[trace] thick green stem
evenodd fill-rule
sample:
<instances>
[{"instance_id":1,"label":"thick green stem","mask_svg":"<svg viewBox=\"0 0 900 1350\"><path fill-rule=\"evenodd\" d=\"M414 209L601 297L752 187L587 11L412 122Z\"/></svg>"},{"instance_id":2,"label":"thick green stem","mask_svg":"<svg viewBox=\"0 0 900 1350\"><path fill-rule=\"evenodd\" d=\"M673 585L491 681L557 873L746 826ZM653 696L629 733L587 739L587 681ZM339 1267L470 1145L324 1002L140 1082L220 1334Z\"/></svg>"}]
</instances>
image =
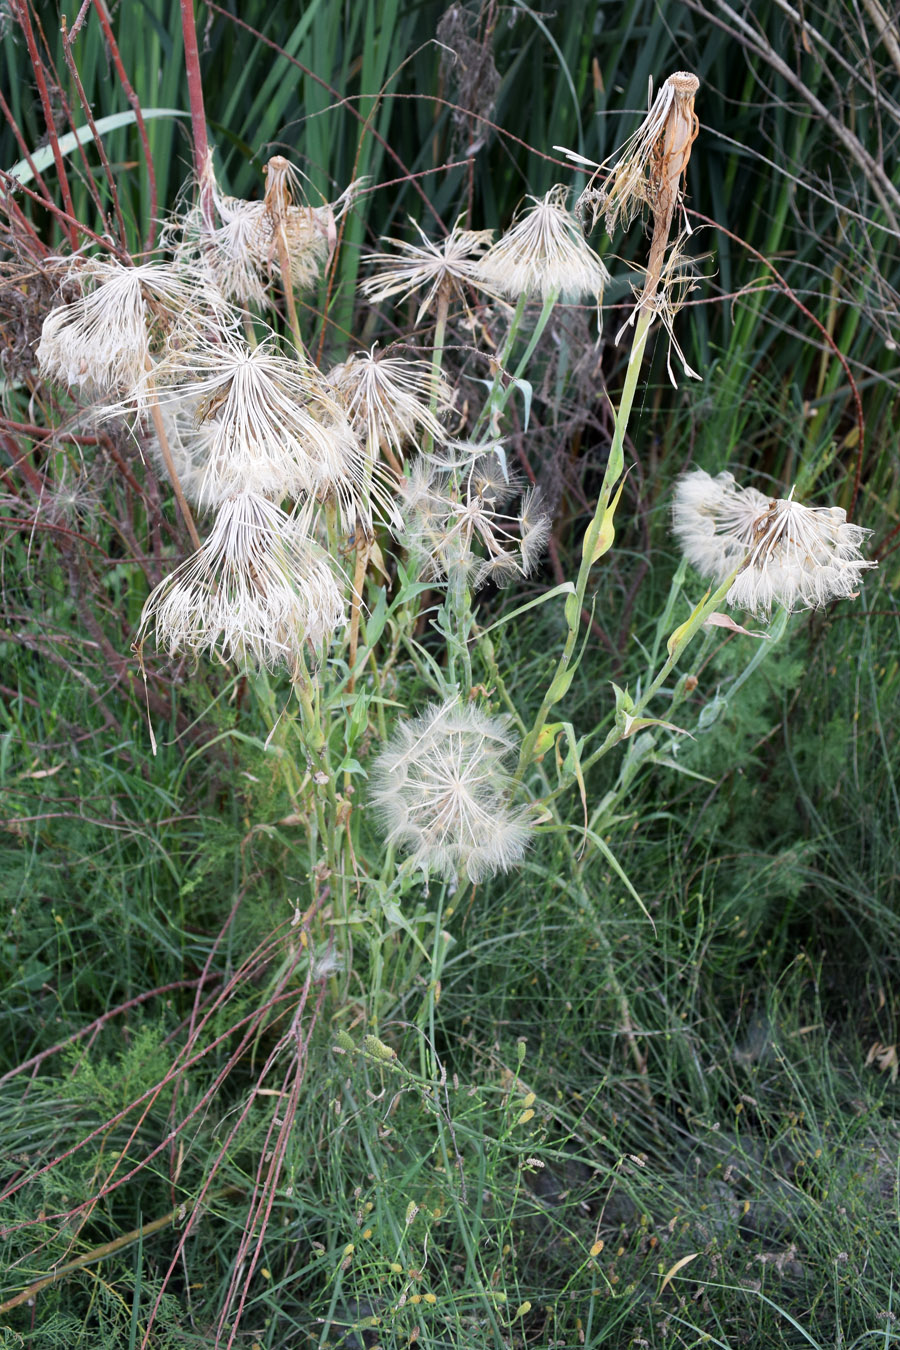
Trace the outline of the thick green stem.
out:
<instances>
[{"instance_id":1,"label":"thick green stem","mask_svg":"<svg viewBox=\"0 0 900 1350\"><path fill-rule=\"evenodd\" d=\"M463 670L464 692L468 693L472 688L473 676L469 640L473 624L471 597L467 582L465 564L459 563L452 567L448 578L444 609L446 619L448 683L454 687L457 681L457 662L462 661Z\"/></svg>"},{"instance_id":2,"label":"thick green stem","mask_svg":"<svg viewBox=\"0 0 900 1350\"><path fill-rule=\"evenodd\" d=\"M428 1033L427 1042L423 1039L420 1045L422 1077L433 1081L438 1078L439 1070L434 1050L436 1026L435 1017L435 1010L440 997L440 980L449 942L442 925L444 902L446 894L446 883L440 883L434 919L434 932L431 961L431 972L421 1016L422 1021L427 1025Z\"/></svg>"}]
</instances>

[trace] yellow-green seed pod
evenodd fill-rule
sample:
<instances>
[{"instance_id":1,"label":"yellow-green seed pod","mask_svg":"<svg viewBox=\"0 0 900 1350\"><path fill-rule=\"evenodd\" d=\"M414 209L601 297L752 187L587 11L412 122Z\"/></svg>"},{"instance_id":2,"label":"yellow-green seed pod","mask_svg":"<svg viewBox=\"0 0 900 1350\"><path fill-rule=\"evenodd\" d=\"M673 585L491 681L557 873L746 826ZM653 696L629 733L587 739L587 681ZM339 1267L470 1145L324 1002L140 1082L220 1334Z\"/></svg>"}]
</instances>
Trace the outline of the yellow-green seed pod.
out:
<instances>
[{"instance_id":1,"label":"yellow-green seed pod","mask_svg":"<svg viewBox=\"0 0 900 1350\"><path fill-rule=\"evenodd\" d=\"M365 1052L385 1062L392 1062L397 1059L397 1052L374 1035L366 1035L363 1039L363 1047Z\"/></svg>"}]
</instances>

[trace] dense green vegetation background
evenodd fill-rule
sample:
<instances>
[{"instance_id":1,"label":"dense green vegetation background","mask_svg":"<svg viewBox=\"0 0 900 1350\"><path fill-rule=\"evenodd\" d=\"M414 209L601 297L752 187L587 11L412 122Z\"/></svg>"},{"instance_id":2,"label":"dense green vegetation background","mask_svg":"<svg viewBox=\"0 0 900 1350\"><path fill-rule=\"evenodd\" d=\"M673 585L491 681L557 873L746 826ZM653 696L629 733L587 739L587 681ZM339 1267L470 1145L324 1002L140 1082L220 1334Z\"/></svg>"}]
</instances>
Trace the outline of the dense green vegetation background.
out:
<instances>
[{"instance_id":1,"label":"dense green vegetation background","mask_svg":"<svg viewBox=\"0 0 900 1350\"><path fill-rule=\"evenodd\" d=\"M371 176L343 236L324 348L332 356L385 333L383 318L353 305L362 251L416 219L435 234L465 212L474 228L507 225L521 196L581 178L560 164L559 144L601 160L638 124L651 78L691 69L701 80L688 202L706 275L677 322L680 339L702 382L670 387L660 342L640 393L615 550L596 571L595 630L564 712L582 734L613 715L612 681L634 687L677 561L667 531L670 484L689 463L842 505L871 530L881 563L856 602L801 616L744 683L751 648L721 632L692 653L692 742L634 741L587 780L592 803L626 774L634 790L609 842L653 922L601 859L590 866L591 907L575 900L555 836L544 834L520 871L458 896L438 1008L443 1085L423 1090L416 1013L426 979L413 935L396 925L377 1008L372 1006L372 916L350 926L350 970L304 990L289 922L313 864L245 699L213 668L154 668L150 691L160 753L150 755L143 687L129 650L149 581L120 526L151 519L160 497L150 469L105 458L84 472L70 443L34 436L29 380L42 296L21 276L13 226L5 227L0 310L4 350L0 773L2 777L0 1133L4 1188L0 1304L47 1280L2 1317L0 1345L41 1347L234 1344L268 1346L886 1346L894 1342L898 1233L898 619L896 599L900 75L896 23L876 5L590 3L558 6L243 2L196 10L207 117L223 179L235 194L258 197L265 158L287 154L331 200L354 176ZM625 356L613 343L644 246L638 228L613 242L611 306L598 347L589 311L572 310L551 353L521 451L554 507L554 546L529 595L572 573L610 437L608 390L620 387ZM110 22L140 107L179 111L147 122L152 178L134 125L105 135L130 247L140 248L191 172L187 87L175 6L124 0ZM27 148L46 136L17 3L2 12L3 92ZM562 619L543 606L498 639L498 660L536 705ZM92 9L71 51L96 118L128 109L113 53ZM55 63L59 131L79 98L63 58L54 6L31 9L37 44ZM105 183L94 149L68 157L76 218L103 228L85 182ZM22 462L56 457L61 500L23 520L30 484ZM294 1113L278 1186L266 1191L273 1125L285 1101ZM21 194L16 200L51 248L65 245L51 212ZM373 1016L396 1061L363 1047ZM7 125L0 162L9 168L24 152ZM201 1199L203 1213L182 1245L179 1224ZM247 1281L247 1234L264 1236ZM487 597L496 612L527 597Z\"/></svg>"}]
</instances>

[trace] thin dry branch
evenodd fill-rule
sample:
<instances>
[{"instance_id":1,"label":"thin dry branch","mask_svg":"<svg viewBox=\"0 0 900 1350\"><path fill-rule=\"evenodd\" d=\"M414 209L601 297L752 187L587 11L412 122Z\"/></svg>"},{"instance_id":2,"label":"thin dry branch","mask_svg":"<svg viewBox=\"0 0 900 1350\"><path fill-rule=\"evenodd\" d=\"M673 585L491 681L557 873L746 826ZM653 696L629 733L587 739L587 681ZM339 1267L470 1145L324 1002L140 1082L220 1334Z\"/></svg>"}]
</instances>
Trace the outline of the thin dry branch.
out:
<instances>
[{"instance_id":1,"label":"thin dry branch","mask_svg":"<svg viewBox=\"0 0 900 1350\"><path fill-rule=\"evenodd\" d=\"M900 32L895 14L893 22L878 0L863 0L863 5L876 27L878 40L882 41L895 67L900 75Z\"/></svg>"}]
</instances>

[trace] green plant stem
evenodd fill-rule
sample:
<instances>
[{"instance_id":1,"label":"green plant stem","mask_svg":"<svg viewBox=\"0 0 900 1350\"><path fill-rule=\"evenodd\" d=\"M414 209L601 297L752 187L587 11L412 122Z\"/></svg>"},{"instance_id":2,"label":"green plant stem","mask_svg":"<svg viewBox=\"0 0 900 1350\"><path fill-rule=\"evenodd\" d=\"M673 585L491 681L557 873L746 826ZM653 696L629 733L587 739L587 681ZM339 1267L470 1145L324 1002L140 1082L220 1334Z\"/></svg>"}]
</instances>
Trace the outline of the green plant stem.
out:
<instances>
[{"instance_id":1,"label":"green plant stem","mask_svg":"<svg viewBox=\"0 0 900 1350\"><path fill-rule=\"evenodd\" d=\"M627 995L616 973L613 952L584 881L584 861L577 857L555 800L564 788L551 793L543 768L539 762L538 767L546 793L542 801L551 814L567 858L566 875L574 877L577 888L577 899L581 902L584 914L590 914L592 922L591 931L602 951L607 984L615 999L619 1011L620 1028L641 1081L643 1095L652 1109L652 1102L646 1079L647 1070L646 1059L638 1044ZM481 645L481 653L491 679L513 717L519 720L517 710L492 652L483 638Z\"/></svg>"},{"instance_id":2,"label":"green plant stem","mask_svg":"<svg viewBox=\"0 0 900 1350\"><path fill-rule=\"evenodd\" d=\"M582 774L608 753L611 748L630 734L630 723L644 715L649 704L673 670L685 650L709 615L714 613L731 586L740 568L736 568L712 594L707 593L707 597L678 632L679 640L656 676L631 709L628 722L617 720L600 746L581 762ZM542 799L547 803L572 787L570 780L554 790L548 798ZM757 652L755 660L762 655Z\"/></svg>"},{"instance_id":3,"label":"green plant stem","mask_svg":"<svg viewBox=\"0 0 900 1350\"><path fill-rule=\"evenodd\" d=\"M464 689L467 694L472 689L473 677L469 638L473 622L470 592L467 583L465 566L458 564L451 568L443 607L446 616L448 642L447 655L448 683L455 688L456 680L457 658L462 660Z\"/></svg>"},{"instance_id":4,"label":"green plant stem","mask_svg":"<svg viewBox=\"0 0 900 1350\"><path fill-rule=\"evenodd\" d=\"M427 1026L429 1039L422 1038L420 1045L420 1060L422 1076L427 1080L432 1080L438 1077L439 1070L434 1051L435 1039L435 1009L439 997L440 977L448 945L442 926L443 911L446 894L446 883L440 883L434 919L434 933L432 945L431 972L425 999L420 1018Z\"/></svg>"},{"instance_id":5,"label":"green plant stem","mask_svg":"<svg viewBox=\"0 0 900 1350\"><path fill-rule=\"evenodd\" d=\"M430 411L436 415L439 401L439 394L446 337L446 331L450 299L450 293L448 287L443 287L438 294L432 354L432 372L430 402ZM426 433L423 438L421 448L424 455L431 454L433 447L433 438L430 433Z\"/></svg>"},{"instance_id":6,"label":"green plant stem","mask_svg":"<svg viewBox=\"0 0 900 1350\"><path fill-rule=\"evenodd\" d=\"M146 1223L82 1254L77 1258L55 1269L53 1273L34 1282L0 1305L0 1313L5 1313L22 1304L31 1301L39 1293L70 1274L103 1260L117 1252L178 1222L183 1221L186 1205L182 1202L160 1218ZM227 1185L217 1190L209 1192L203 1200L205 1209L215 1200L242 1196L246 1193L242 1188L232 1185Z\"/></svg>"},{"instance_id":7,"label":"green plant stem","mask_svg":"<svg viewBox=\"0 0 900 1350\"><path fill-rule=\"evenodd\" d=\"M542 335L559 297L559 289L550 292L544 300L542 309L523 355L519 362L514 374L505 386L500 385L500 376L509 361L523 320L529 297L524 294L519 297L504 344L495 361L497 371L486 401L473 430L473 439L477 437L485 425L490 429L496 426L505 409L516 383L521 377Z\"/></svg>"},{"instance_id":8,"label":"green plant stem","mask_svg":"<svg viewBox=\"0 0 900 1350\"><path fill-rule=\"evenodd\" d=\"M566 603L567 634L562 653L531 730L523 742L518 769L518 777L522 775L534 756L534 750L552 707L563 698L568 689L574 669L571 665L579 635L582 611L591 569L597 556L597 548L613 489L624 469L624 440L631 411L652 314L641 310L636 321L635 332L618 411L607 466L594 515L585 533L582 546L582 557L573 595L569 596Z\"/></svg>"}]
</instances>

